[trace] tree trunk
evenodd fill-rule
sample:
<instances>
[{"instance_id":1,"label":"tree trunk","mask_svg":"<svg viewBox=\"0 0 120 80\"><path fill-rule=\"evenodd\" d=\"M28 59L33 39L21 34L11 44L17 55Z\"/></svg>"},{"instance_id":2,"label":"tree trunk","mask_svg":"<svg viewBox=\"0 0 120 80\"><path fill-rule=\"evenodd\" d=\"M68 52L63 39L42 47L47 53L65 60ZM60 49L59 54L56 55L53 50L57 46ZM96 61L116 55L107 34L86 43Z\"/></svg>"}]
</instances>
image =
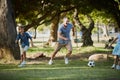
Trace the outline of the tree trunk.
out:
<instances>
[{"instance_id":1,"label":"tree trunk","mask_svg":"<svg viewBox=\"0 0 120 80\"><path fill-rule=\"evenodd\" d=\"M19 46L15 44L15 40L17 32L16 31L16 26L15 21L14 12L12 8L11 0L0 0L0 53L1 57L0 58L1 58L6 61L10 61L15 59L19 59L20 58L19 53L20 55Z\"/></svg>"},{"instance_id":2,"label":"tree trunk","mask_svg":"<svg viewBox=\"0 0 120 80\"><path fill-rule=\"evenodd\" d=\"M49 44L50 46L51 42L56 42L57 40L57 33L59 20L59 16L57 16L52 20L51 27L50 31L51 29L50 34L50 35L49 39L47 43L48 46Z\"/></svg>"},{"instance_id":3,"label":"tree trunk","mask_svg":"<svg viewBox=\"0 0 120 80\"><path fill-rule=\"evenodd\" d=\"M91 37L91 33L94 27L94 22L90 16L88 14L87 17L90 22L88 30L80 21L78 16L78 12L77 9L75 9L74 16L75 21L81 29L82 33L82 37L83 41L82 39L83 42L82 46L93 46L93 42Z\"/></svg>"},{"instance_id":4,"label":"tree trunk","mask_svg":"<svg viewBox=\"0 0 120 80\"><path fill-rule=\"evenodd\" d=\"M104 24L101 26L101 27L103 31L103 37L107 39L109 36L108 30L108 26Z\"/></svg>"}]
</instances>

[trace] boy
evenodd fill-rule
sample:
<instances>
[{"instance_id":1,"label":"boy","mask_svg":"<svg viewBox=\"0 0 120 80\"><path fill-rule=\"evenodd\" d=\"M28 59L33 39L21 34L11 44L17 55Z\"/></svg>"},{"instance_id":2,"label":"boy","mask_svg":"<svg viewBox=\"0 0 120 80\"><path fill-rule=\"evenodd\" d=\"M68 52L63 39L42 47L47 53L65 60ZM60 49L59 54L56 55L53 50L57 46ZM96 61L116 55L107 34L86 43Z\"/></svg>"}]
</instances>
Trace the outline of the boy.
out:
<instances>
[{"instance_id":1,"label":"boy","mask_svg":"<svg viewBox=\"0 0 120 80\"><path fill-rule=\"evenodd\" d=\"M19 32L18 34L15 42L18 43L20 39L20 47L21 57L21 61L19 67L21 67L25 66L26 62L26 52L29 48L29 38L31 40L31 44L33 47L33 43L32 38L28 33L24 32L24 28L25 27L21 26L18 28Z\"/></svg>"}]
</instances>

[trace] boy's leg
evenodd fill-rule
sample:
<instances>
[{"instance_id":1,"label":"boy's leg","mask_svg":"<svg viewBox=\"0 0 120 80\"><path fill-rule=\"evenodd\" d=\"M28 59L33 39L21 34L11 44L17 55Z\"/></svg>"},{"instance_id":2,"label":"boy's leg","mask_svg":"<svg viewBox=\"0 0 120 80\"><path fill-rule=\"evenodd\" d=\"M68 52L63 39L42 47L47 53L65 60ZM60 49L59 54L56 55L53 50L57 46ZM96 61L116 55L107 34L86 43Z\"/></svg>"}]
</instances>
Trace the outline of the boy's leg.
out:
<instances>
[{"instance_id":1,"label":"boy's leg","mask_svg":"<svg viewBox=\"0 0 120 80\"><path fill-rule=\"evenodd\" d=\"M120 56L118 56L118 62L116 66L116 69L119 70L120 70Z\"/></svg>"},{"instance_id":2,"label":"boy's leg","mask_svg":"<svg viewBox=\"0 0 120 80\"><path fill-rule=\"evenodd\" d=\"M114 62L112 66L112 69L116 69L116 65L118 64L119 56L117 54L114 58Z\"/></svg>"},{"instance_id":3,"label":"boy's leg","mask_svg":"<svg viewBox=\"0 0 120 80\"><path fill-rule=\"evenodd\" d=\"M21 60L20 61L20 65L23 61L23 51L24 51L22 47L20 45L20 56Z\"/></svg>"},{"instance_id":4,"label":"boy's leg","mask_svg":"<svg viewBox=\"0 0 120 80\"><path fill-rule=\"evenodd\" d=\"M24 62L23 61L23 55L21 53L21 59L20 63Z\"/></svg>"},{"instance_id":5,"label":"boy's leg","mask_svg":"<svg viewBox=\"0 0 120 80\"><path fill-rule=\"evenodd\" d=\"M29 46L25 46L24 48L23 55L23 61L26 61L26 53L29 48Z\"/></svg>"},{"instance_id":6,"label":"boy's leg","mask_svg":"<svg viewBox=\"0 0 120 80\"><path fill-rule=\"evenodd\" d=\"M115 62L114 61L115 66L115 70L117 65L118 65L119 57L120 56L116 55Z\"/></svg>"},{"instance_id":7,"label":"boy's leg","mask_svg":"<svg viewBox=\"0 0 120 80\"><path fill-rule=\"evenodd\" d=\"M26 51L24 51L23 54L23 61L26 61Z\"/></svg>"},{"instance_id":8,"label":"boy's leg","mask_svg":"<svg viewBox=\"0 0 120 80\"><path fill-rule=\"evenodd\" d=\"M23 52L22 50L23 54L22 52L22 63L21 64L22 66L26 64L26 51L27 51L29 47L28 46L24 46L26 47L22 48Z\"/></svg>"}]
</instances>

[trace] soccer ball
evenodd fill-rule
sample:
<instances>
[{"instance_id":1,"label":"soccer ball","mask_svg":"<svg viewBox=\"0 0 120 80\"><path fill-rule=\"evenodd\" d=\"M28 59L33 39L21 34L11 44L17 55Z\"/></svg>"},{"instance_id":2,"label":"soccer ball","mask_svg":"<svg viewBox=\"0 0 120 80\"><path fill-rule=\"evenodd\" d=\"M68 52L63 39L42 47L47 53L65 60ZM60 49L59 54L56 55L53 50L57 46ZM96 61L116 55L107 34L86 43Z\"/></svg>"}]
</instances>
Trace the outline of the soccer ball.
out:
<instances>
[{"instance_id":1,"label":"soccer ball","mask_svg":"<svg viewBox=\"0 0 120 80\"><path fill-rule=\"evenodd\" d=\"M90 67L94 67L95 66L95 62L92 60L88 62L88 66Z\"/></svg>"}]
</instances>

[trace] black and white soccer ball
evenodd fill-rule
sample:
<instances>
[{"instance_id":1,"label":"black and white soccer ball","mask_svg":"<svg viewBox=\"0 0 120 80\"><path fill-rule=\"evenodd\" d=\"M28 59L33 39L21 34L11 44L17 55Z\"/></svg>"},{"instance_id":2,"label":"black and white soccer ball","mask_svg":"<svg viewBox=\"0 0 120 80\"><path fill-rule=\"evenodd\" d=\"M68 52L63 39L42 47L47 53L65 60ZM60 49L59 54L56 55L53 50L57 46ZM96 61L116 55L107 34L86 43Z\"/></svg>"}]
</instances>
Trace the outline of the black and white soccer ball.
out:
<instances>
[{"instance_id":1,"label":"black and white soccer ball","mask_svg":"<svg viewBox=\"0 0 120 80\"><path fill-rule=\"evenodd\" d=\"M88 66L91 67L95 67L95 62L92 60L88 62Z\"/></svg>"}]
</instances>

